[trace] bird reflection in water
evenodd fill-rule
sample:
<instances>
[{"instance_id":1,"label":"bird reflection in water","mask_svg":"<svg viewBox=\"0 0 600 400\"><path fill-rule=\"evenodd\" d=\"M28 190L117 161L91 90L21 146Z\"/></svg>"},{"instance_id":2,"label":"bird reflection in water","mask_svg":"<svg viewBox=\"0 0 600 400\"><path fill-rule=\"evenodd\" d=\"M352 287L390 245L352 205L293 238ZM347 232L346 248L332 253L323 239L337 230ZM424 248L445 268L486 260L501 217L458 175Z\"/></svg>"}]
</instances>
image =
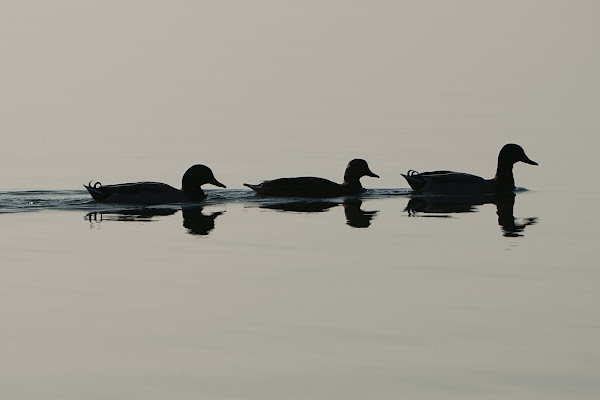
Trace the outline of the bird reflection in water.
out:
<instances>
[{"instance_id":1,"label":"bird reflection in water","mask_svg":"<svg viewBox=\"0 0 600 400\"><path fill-rule=\"evenodd\" d=\"M345 213L347 225L357 228L365 228L369 227L373 218L377 215L379 211L365 211L361 209L362 200L358 199L346 199L342 202L326 201L316 201L310 200L286 202L282 203L261 205L260 208L269 209L286 212L307 213L312 213L325 212L334 207L342 205Z\"/></svg>"},{"instance_id":2,"label":"bird reflection in water","mask_svg":"<svg viewBox=\"0 0 600 400\"><path fill-rule=\"evenodd\" d=\"M188 229L188 233L196 235L208 235L215 227L215 219L220 215L224 213L224 211L219 211L204 215L202 206L198 206L194 207L182 207L183 221L183 226Z\"/></svg>"},{"instance_id":3,"label":"bird reflection in water","mask_svg":"<svg viewBox=\"0 0 600 400\"><path fill-rule=\"evenodd\" d=\"M347 220L347 224L352 227L359 228L365 228L369 227L372 219L377 215L378 211L365 211L361 209L362 201L357 199L354 199L343 202L344 211Z\"/></svg>"},{"instance_id":4,"label":"bird reflection in water","mask_svg":"<svg viewBox=\"0 0 600 400\"><path fill-rule=\"evenodd\" d=\"M161 217L174 215L181 209L183 217L183 225L187 230L188 233L196 235L208 235L215 227L214 219L225 212L223 211L214 212L209 214L203 214L203 206L187 206L179 208L140 208L116 210L112 210L97 212L90 212L84 217L91 223L98 223L106 221L135 222L147 222L156 221L155 217Z\"/></svg>"},{"instance_id":5,"label":"bird reflection in water","mask_svg":"<svg viewBox=\"0 0 600 400\"><path fill-rule=\"evenodd\" d=\"M512 193L501 195L465 196L419 196L411 198L405 209L410 216L414 216L418 213L424 213L428 216L450 217L451 213L464 213L477 211L477 207L486 204L495 204L497 209L498 223L505 237L519 237L524 235L524 231L526 227L537 223L538 217L531 217L523 219L518 223L514 216L515 194Z\"/></svg>"}]
</instances>

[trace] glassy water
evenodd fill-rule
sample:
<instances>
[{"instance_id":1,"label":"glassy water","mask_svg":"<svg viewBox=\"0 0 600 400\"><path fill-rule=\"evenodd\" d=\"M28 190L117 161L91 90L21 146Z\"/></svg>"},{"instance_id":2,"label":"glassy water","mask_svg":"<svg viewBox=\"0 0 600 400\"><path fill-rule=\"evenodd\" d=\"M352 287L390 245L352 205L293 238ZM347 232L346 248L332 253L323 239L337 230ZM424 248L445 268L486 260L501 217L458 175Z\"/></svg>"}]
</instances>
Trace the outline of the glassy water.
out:
<instances>
[{"instance_id":1,"label":"glassy water","mask_svg":"<svg viewBox=\"0 0 600 400\"><path fill-rule=\"evenodd\" d=\"M362 196L329 200L260 199L247 190L211 190L205 203L148 207L127 207L92 203L84 190L0 192L0 238L2 245L2 314L3 393L19 398L102 398L117 396L198 398L390 398L404 395L416 398L593 398L600 389L598 344L600 300L596 286L600 275L595 259L595 223L583 224L564 205L598 200L598 195L519 190L506 198L412 197L406 189L374 189Z\"/></svg>"},{"instance_id":2,"label":"glassy water","mask_svg":"<svg viewBox=\"0 0 600 400\"><path fill-rule=\"evenodd\" d=\"M600 395L600 307L598 255L600 191L597 187L600 93L599 2L501 1L355 2L351 1L121 2L39 1L0 3L0 138L0 398L13 400L138 399L533 399L597 399ZM504 198L412 197L399 172L450 169L492 178L501 146L518 142L539 166L515 166L516 184L528 189ZM93 179L108 183L156 180L178 187L185 169L196 163L207 164L227 189L209 190L207 202L143 207L94 204L80 185ZM340 182L345 164L353 158L363 158L381 179L362 179L369 192L357 197L312 201L256 198L242 183L289 176L318 176Z\"/></svg>"}]
</instances>

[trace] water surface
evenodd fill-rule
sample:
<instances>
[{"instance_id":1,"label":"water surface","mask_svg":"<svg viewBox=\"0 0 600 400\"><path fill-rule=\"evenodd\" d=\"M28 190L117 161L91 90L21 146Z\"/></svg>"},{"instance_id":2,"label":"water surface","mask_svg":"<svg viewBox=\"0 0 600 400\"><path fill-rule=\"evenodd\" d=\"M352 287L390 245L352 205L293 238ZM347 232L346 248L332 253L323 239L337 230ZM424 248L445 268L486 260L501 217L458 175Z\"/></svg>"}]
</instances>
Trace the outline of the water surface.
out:
<instances>
[{"instance_id":1,"label":"water surface","mask_svg":"<svg viewBox=\"0 0 600 400\"><path fill-rule=\"evenodd\" d=\"M402 394L414 397L497 398L513 395L523 398L592 398L599 392L598 299L596 284L600 274L595 264L584 260L594 252L593 226L577 224L563 206L573 195L520 190L513 199L512 221L505 213L512 205L411 197L405 189L373 190L363 196L334 200L260 199L247 190L210 190L207 203L133 208L93 203L84 191L1 192L0 197L2 254L2 351L4 355L3 392L22 398L75 398L84 391L92 398L112 396L162 398L177 393L178 398L387 398Z\"/></svg>"},{"instance_id":2,"label":"water surface","mask_svg":"<svg viewBox=\"0 0 600 400\"><path fill-rule=\"evenodd\" d=\"M598 399L600 394L600 322L597 150L600 146L600 53L598 49L600 3L588 1L496 1L361 2L345 1L121 2L41 1L0 3L0 136L0 398L15 400L144 399L225 399ZM510 142L519 143L539 166L515 165L516 185L526 188L503 200L411 197L400 172L450 169L493 178L499 148ZM106 183L157 181L179 187L184 170L197 163L208 165L228 189L208 191L205 203L141 207L93 203L80 184L94 180ZM241 184L288 176L320 176L340 183L346 163L362 157L381 179L362 179L369 192L359 197L317 200L257 198Z\"/></svg>"}]
</instances>

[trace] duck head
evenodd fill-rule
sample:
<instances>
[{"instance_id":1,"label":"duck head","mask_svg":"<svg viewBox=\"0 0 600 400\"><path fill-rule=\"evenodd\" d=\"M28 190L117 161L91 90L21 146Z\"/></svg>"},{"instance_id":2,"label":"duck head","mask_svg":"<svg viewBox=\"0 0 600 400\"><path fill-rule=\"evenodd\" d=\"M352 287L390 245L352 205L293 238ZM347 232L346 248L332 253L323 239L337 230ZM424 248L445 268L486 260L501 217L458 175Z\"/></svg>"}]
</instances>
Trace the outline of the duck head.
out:
<instances>
[{"instance_id":1,"label":"duck head","mask_svg":"<svg viewBox=\"0 0 600 400\"><path fill-rule=\"evenodd\" d=\"M182 191L187 194L193 197L205 197L200 187L205 184L211 184L220 187L225 188L226 186L218 181L215 177L211 169L205 165L197 164L188 169L183 176L182 181ZM194 195L198 193L198 196Z\"/></svg>"},{"instance_id":2,"label":"duck head","mask_svg":"<svg viewBox=\"0 0 600 400\"><path fill-rule=\"evenodd\" d=\"M348 164L345 171L344 178L344 182L354 182L359 181L360 177L367 176L378 178L380 177L371 171L366 161L362 159L352 159Z\"/></svg>"},{"instance_id":3,"label":"duck head","mask_svg":"<svg viewBox=\"0 0 600 400\"><path fill-rule=\"evenodd\" d=\"M506 144L501 150L498 157L498 169L512 169L512 166L517 162L523 162L532 165L538 165L538 163L530 159L525 153L522 147L516 144Z\"/></svg>"}]
</instances>

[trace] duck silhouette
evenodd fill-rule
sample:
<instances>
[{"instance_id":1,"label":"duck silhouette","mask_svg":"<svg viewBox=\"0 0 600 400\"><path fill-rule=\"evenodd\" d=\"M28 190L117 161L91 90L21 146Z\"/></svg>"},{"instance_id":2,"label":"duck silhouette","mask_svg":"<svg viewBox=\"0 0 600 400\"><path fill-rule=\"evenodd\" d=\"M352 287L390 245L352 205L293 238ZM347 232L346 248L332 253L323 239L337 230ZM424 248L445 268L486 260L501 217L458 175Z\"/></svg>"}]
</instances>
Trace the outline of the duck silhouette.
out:
<instances>
[{"instance_id":1,"label":"duck silhouette","mask_svg":"<svg viewBox=\"0 0 600 400\"><path fill-rule=\"evenodd\" d=\"M343 184L339 184L323 178L315 177L302 177L282 178L271 180L266 180L259 184L250 184L244 183L244 185L254 190L257 194L262 196L283 197L300 197L321 198L336 197L359 194L365 191L360 182L360 178L367 176L378 178L380 177L371 171L366 161L362 159L353 159L348 164L345 171Z\"/></svg>"},{"instance_id":2,"label":"duck silhouette","mask_svg":"<svg viewBox=\"0 0 600 400\"><path fill-rule=\"evenodd\" d=\"M92 185L92 180L88 185L84 185L95 201L109 203L138 204L151 205L203 200L207 196L200 187L205 184L211 184L223 188L227 187L215 178L211 169L205 165L197 164L189 168L182 177L182 189L177 189L167 184L158 182L144 182L126 183L110 185L102 185L99 181Z\"/></svg>"},{"instance_id":3,"label":"duck silhouette","mask_svg":"<svg viewBox=\"0 0 600 400\"><path fill-rule=\"evenodd\" d=\"M501 193L509 193L515 191L515 186L513 172L513 167L516 162L523 162L532 165L539 165L536 162L531 160L525 153L522 147L516 144L506 144L501 150L498 157L497 171L495 177L491 179L485 179L481 177L465 173L443 170L419 173L413 170L409 170L406 174L402 174L416 194L466 195L494 194Z\"/></svg>"}]
</instances>

